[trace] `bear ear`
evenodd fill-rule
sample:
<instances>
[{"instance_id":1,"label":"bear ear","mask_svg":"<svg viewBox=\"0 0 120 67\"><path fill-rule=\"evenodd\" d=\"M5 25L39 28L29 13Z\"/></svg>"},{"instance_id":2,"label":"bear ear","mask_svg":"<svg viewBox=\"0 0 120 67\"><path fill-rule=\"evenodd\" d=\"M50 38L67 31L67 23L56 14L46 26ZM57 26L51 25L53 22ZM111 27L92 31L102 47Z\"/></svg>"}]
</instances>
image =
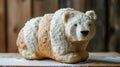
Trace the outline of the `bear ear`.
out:
<instances>
[{"instance_id":1,"label":"bear ear","mask_svg":"<svg viewBox=\"0 0 120 67\"><path fill-rule=\"evenodd\" d=\"M85 14L89 16L94 20L98 19L97 18L96 14L95 14L94 10L89 10L91 11L86 11L86 13Z\"/></svg>"},{"instance_id":2,"label":"bear ear","mask_svg":"<svg viewBox=\"0 0 120 67\"><path fill-rule=\"evenodd\" d=\"M69 17L69 13L65 13L64 18L65 22L67 22Z\"/></svg>"},{"instance_id":3,"label":"bear ear","mask_svg":"<svg viewBox=\"0 0 120 67\"><path fill-rule=\"evenodd\" d=\"M64 14L64 18L65 22L69 21L67 20L74 16L74 13L73 13L68 12Z\"/></svg>"}]
</instances>

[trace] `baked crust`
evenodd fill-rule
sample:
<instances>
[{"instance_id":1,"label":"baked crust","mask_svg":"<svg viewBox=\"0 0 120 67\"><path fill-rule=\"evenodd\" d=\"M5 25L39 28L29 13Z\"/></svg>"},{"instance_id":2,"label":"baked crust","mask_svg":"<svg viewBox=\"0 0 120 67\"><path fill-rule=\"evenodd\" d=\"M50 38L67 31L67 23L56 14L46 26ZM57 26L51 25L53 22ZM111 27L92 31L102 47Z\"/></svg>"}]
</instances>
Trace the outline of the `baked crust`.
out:
<instances>
[{"instance_id":1,"label":"baked crust","mask_svg":"<svg viewBox=\"0 0 120 67\"><path fill-rule=\"evenodd\" d=\"M86 50L87 45L89 41L90 40L91 40L94 35L93 35L89 37L85 37L86 39L83 38L83 41L81 36L77 37L78 34L72 32L76 32L76 31L80 33L82 31L77 29L80 29L78 28L73 28L71 20L67 20L70 18L73 20L75 20L79 21L81 19L78 15L77 13L83 17L83 15L86 14L78 11L76 13L75 10L68 8L66 9L61 9L57 11L53 14L46 14L42 17L34 18L30 21L27 22L30 23L25 25L27 26L25 27L23 27L20 31L18 35L17 42L16 42L19 52L24 58L29 59L37 59L50 58L60 62L67 63L76 63L81 61L85 61L88 57L89 55L87 51ZM90 15L94 16L95 15L93 11L89 11L91 12L86 12L88 13L84 16L85 18L81 18L85 20L86 22L86 16L88 17ZM74 14L71 15L70 13L72 13L72 10L78 16L74 18L72 18L73 16ZM94 27L92 27L92 34L95 34ZM70 23L69 25L65 25L68 23ZM76 30L75 31L70 32L72 31L71 30ZM39 23L34 23L34 22L38 22ZM88 18L88 20L92 20L90 19ZM82 20L81 24L83 22ZM85 28L85 29L83 31L87 29ZM27 35L27 37L24 36ZM28 22L33 22L31 23ZM31 34L33 35L28 35ZM70 15L68 15L69 13ZM83 25L85 26L85 24ZM90 29L89 31L91 31ZM35 42L34 40L35 38ZM77 21L74 21L75 22ZM25 33L26 32L28 33ZM30 37L31 36L33 37ZM80 28L81 28L82 26Z\"/></svg>"},{"instance_id":2,"label":"baked crust","mask_svg":"<svg viewBox=\"0 0 120 67\"><path fill-rule=\"evenodd\" d=\"M39 25L38 38L38 42L39 52L39 56L43 55L45 57L43 58L48 58L49 57L53 58L53 54L51 48L50 34L49 33L50 29L50 25L53 15L54 14L46 14L46 16L45 14L41 20L41 23Z\"/></svg>"},{"instance_id":3,"label":"baked crust","mask_svg":"<svg viewBox=\"0 0 120 67\"><path fill-rule=\"evenodd\" d=\"M16 44L17 44L18 50L19 52L24 58L29 59L39 59L41 57L39 56L38 56L36 52L38 51L35 52L36 56L37 57L28 58L28 57L23 55L23 51L28 49L27 45L26 45L23 32L23 28L22 28L19 33L18 36Z\"/></svg>"}]
</instances>

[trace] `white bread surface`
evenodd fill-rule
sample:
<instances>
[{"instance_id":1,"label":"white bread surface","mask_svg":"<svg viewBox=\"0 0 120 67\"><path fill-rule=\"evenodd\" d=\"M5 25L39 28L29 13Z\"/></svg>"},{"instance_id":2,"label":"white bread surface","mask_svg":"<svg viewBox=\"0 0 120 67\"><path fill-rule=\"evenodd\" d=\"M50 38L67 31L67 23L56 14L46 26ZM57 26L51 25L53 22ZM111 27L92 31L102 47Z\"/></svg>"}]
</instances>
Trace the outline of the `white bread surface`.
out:
<instances>
[{"instance_id":1,"label":"white bread surface","mask_svg":"<svg viewBox=\"0 0 120 67\"><path fill-rule=\"evenodd\" d=\"M92 10L85 13L69 8L58 9L54 14L46 14L42 17L38 17L34 18L27 22L23 28L21 30L18 36L17 43L18 49L21 55L27 59L36 59L51 58L57 61L67 63L76 63L81 61L85 61L88 57L89 55L87 51L86 50L87 45L89 42L94 36L96 31L94 21L95 23L96 17L96 15L94 11Z\"/></svg>"},{"instance_id":2,"label":"white bread surface","mask_svg":"<svg viewBox=\"0 0 120 67\"><path fill-rule=\"evenodd\" d=\"M18 50L21 52L22 56L23 56L28 59L36 58L36 53L37 49L38 45L37 47L38 41L38 26L40 22L41 18L42 17L38 17L34 18L26 22L25 26L22 28L18 36L17 42L17 46L21 47L23 47ZM21 42L19 45L19 42L20 40ZM22 42L21 40L23 40Z\"/></svg>"},{"instance_id":3,"label":"white bread surface","mask_svg":"<svg viewBox=\"0 0 120 67\"><path fill-rule=\"evenodd\" d=\"M28 50L24 51L23 50L23 55L30 57L28 58L35 57L36 56L34 52L36 51L38 46L37 47L38 41L38 26L40 22L41 18L42 17L38 17L34 18L29 21L28 20L23 29L25 42L28 48ZM24 52L25 52L25 53L24 54Z\"/></svg>"}]
</instances>

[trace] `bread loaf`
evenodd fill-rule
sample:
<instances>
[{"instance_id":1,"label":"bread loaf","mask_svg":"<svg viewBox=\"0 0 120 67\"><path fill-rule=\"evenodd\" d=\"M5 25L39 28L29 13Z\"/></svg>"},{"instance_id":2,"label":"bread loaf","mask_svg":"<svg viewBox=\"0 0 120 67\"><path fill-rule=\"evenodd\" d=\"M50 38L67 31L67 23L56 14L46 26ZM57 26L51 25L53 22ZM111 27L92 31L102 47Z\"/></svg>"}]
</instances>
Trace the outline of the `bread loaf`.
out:
<instances>
[{"instance_id":1,"label":"bread loaf","mask_svg":"<svg viewBox=\"0 0 120 67\"><path fill-rule=\"evenodd\" d=\"M57 61L67 63L74 63L86 60L87 59L89 55L87 51L86 50L87 45L92 38L94 37L96 30L95 25L96 15L94 11L93 10L85 12L85 13L69 8L63 8L58 10L53 14L45 14L44 16L40 17L33 18L26 22L25 25L20 31L18 35L17 42L16 42L19 52L24 58L29 59L36 59L51 58Z\"/></svg>"}]
</instances>

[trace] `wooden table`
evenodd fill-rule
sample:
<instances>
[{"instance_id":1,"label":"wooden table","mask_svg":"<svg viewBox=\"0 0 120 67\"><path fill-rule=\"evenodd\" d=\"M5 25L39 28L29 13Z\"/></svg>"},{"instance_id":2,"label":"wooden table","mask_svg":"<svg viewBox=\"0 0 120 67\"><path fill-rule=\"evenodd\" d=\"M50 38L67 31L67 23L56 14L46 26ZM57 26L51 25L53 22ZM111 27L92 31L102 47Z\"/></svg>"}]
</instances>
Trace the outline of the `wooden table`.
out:
<instances>
[{"instance_id":1,"label":"wooden table","mask_svg":"<svg viewBox=\"0 0 120 67\"><path fill-rule=\"evenodd\" d=\"M83 62L81 62L74 64L66 64L58 62L55 61L50 59L38 60L26 60L23 58L17 53L0 53L0 66L83 66L87 67L90 66L88 67L93 66L114 66L112 67L119 66L120 67L120 54L115 52L111 52L107 53L108 52L104 53L106 52L102 53L98 52L100 53L95 53L91 52L93 53L89 53L90 55L87 61Z\"/></svg>"}]
</instances>

